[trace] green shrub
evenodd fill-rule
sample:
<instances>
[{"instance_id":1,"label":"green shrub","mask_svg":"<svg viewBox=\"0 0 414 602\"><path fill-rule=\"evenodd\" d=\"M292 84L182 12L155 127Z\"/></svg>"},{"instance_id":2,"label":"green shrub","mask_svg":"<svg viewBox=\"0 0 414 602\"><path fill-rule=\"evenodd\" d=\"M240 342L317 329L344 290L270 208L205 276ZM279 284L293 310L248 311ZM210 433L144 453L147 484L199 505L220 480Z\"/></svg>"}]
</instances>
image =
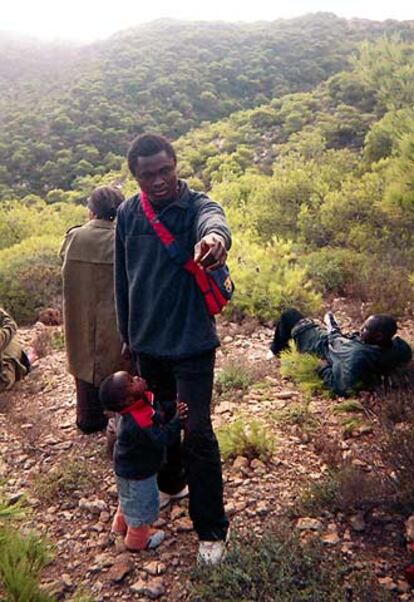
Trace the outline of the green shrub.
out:
<instances>
[{"instance_id":1,"label":"green shrub","mask_svg":"<svg viewBox=\"0 0 414 602\"><path fill-rule=\"evenodd\" d=\"M50 561L49 551L45 543L33 534L22 536L13 529L3 527L0 531L0 586L5 595L4 602L53 602L52 598L46 593L41 591L38 584L41 571Z\"/></svg>"},{"instance_id":2,"label":"green shrub","mask_svg":"<svg viewBox=\"0 0 414 602\"><path fill-rule=\"evenodd\" d=\"M321 480L310 483L302 492L292 511L298 516L319 516L325 511L334 512L338 511L345 512L351 512L360 509L365 509L382 501L384 493L383 483L376 477L348 463L343 462L338 468L329 470Z\"/></svg>"},{"instance_id":3,"label":"green shrub","mask_svg":"<svg viewBox=\"0 0 414 602\"><path fill-rule=\"evenodd\" d=\"M350 249L340 248L325 247L317 251L307 255L303 259L303 264L306 268L307 275L312 281L316 288L321 292L335 291L339 294L344 294L346 286L358 277L366 258L362 255Z\"/></svg>"},{"instance_id":4,"label":"green shrub","mask_svg":"<svg viewBox=\"0 0 414 602\"><path fill-rule=\"evenodd\" d=\"M273 415L277 422L284 424L297 425L306 429L310 429L317 426L317 420L312 414L309 409L309 403L305 402L294 402L289 404L284 408L273 413Z\"/></svg>"},{"instance_id":5,"label":"green shrub","mask_svg":"<svg viewBox=\"0 0 414 602\"><path fill-rule=\"evenodd\" d=\"M36 495L42 499L48 500L71 494L75 491L86 491L88 487L93 485L93 478L86 462L79 460L72 461L67 461L55 466L48 472L37 475L34 482L34 490Z\"/></svg>"},{"instance_id":6,"label":"green shrub","mask_svg":"<svg viewBox=\"0 0 414 602\"><path fill-rule=\"evenodd\" d=\"M329 395L323 383L316 371L320 365L320 361L316 356L309 354L300 354L292 343L289 350L284 350L280 356L280 371L283 377L291 379L307 397L311 396L315 394L320 394Z\"/></svg>"},{"instance_id":7,"label":"green shrub","mask_svg":"<svg viewBox=\"0 0 414 602\"><path fill-rule=\"evenodd\" d=\"M229 257L229 264L236 288L231 307L242 314L266 320L275 319L284 308L294 306L307 313L313 313L319 309L321 301L320 296L312 290L304 268L298 266L293 251L292 244L288 241L283 241L275 239L265 244L256 241L254 233L238 232L235 238L233 247Z\"/></svg>"},{"instance_id":8,"label":"green shrub","mask_svg":"<svg viewBox=\"0 0 414 602\"><path fill-rule=\"evenodd\" d=\"M324 550L320 543L303 544L289 525L276 528L268 525L266 537L260 538L252 536L236 540L223 563L214 568L202 567L194 569L190 602L251 602L255 601L270 602L347 602L351 600L361 602L384 602L392 599L391 595L380 588L374 576L363 571L350 574L349 567L337 556Z\"/></svg>"},{"instance_id":9,"label":"green shrub","mask_svg":"<svg viewBox=\"0 0 414 602\"><path fill-rule=\"evenodd\" d=\"M247 363L233 360L227 363L217 374L215 381L215 388L218 394L221 394L228 390L235 389L246 391L253 381L252 373L250 374L248 365Z\"/></svg>"},{"instance_id":10,"label":"green shrub","mask_svg":"<svg viewBox=\"0 0 414 602\"><path fill-rule=\"evenodd\" d=\"M229 424L222 427L217 430L217 437L222 457L225 460L241 455L250 459L257 458L263 461L267 461L271 457L275 447L275 442L265 425L256 420L250 420L244 417L240 417Z\"/></svg>"},{"instance_id":11,"label":"green shrub","mask_svg":"<svg viewBox=\"0 0 414 602\"><path fill-rule=\"evenodd\" d=\"M49 550L45 542L34 534L21 535L10 524L11 519L19 519L23 517L23 508L21 503L9 505L0 498L0 589L2 602L54 602L48 594L40 591L38 584L40 574L42 570L50 560Z\"/></svg>"},{"instance_id":12,"label":"green shrub","mask_svg":"<svg viewBox=\"0 0 414 602\"><path fill-rule=\"evenodd\" d=\"M31 194L20 201L2 202L2 219L0 223L0 249L8 248L23 241L27 238L46 235L63 237L66 230L72 226L84 223L87 215L86 208L71 203L63 202L56 203L52 206L47 205L43 200Z\"/></svg>"},{"instance_id":13,"label":"green shrub","mask_svg":"<svg viewBox=\"0 0 414 602\"><path fill-rule=\"evenodd\" d=\"M0 250L0 295L1 303L13 316L19 322L27 323L35 320L38 310L43 307L56 306L60 300L61 290L61 268L58 253L61 239L57 237L47 236L27 238L22 242L7 249Z\"/></svg>"}]
</instances>

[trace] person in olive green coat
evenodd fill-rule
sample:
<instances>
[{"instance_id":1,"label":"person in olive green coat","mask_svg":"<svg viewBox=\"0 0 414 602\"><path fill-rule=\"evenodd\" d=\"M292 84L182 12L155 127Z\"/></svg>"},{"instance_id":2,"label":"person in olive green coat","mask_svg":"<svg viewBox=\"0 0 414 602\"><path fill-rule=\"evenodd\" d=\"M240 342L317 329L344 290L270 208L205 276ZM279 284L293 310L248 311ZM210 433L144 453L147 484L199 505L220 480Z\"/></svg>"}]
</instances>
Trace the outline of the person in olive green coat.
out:
<instances>
[{"instance_id":1,"label":"person in olive green coat","mask_svg":"<svg viewBox=\"0 0 414 602\"><path fill-rule=\"evenodd\" d=\"M77 425L83 432L88 433L104 429L107 423L99 398L99 384L108 376L122 367L121 350L122 344L118 333L115 313L113 275L114 222L118 206L125 199L120 191L107 185L94 190L88 200L89 220L85 225L72 228L67 232L60 253L63 263L62 271L63 281L63 308L65 339L69 371L75 378L77 397Z\"/></svg>"},{"instance_id":2,"label":"person in olive green coat","mask_svg":"<svg viewBox=\"0 0 414 602\"><path fill-rule=\"evenodd\" d=\"M26 375L30 368L30 364L28 358L24 352L16 338L17 326L13 319L4 309L0 307L0 391L11 389L15 383Z\"/></svg>"}]
</instances>

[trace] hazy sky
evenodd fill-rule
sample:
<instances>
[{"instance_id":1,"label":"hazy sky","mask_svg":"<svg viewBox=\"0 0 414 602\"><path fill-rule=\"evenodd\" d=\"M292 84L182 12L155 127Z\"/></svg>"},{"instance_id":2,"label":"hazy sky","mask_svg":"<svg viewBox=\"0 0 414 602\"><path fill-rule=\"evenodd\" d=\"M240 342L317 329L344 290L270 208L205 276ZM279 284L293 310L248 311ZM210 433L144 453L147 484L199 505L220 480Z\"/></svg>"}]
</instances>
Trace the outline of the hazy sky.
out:
<instances>
[{"instance_id":1,"label":"hazy sky","mask_svg":"<svg viewBox=\"0 0 414 602\"><path fill-rule=\"evenodd\" d=\"M252 21L259 20L272 20L282 17L287 18L317 11L328 11L344 17L357 17L381 20L389 18L401 20L414 19L414 0L395 0L384 2L377 0L287 0L283 2L275 0L255 0L251 2L240 0L207 0L198 2L186 0L154 0L146 2L142 0L117 0L113 2L102 0L3 0L0 16L0 29L30 34L40 38L53 39L59 38L86 41L106 37L118 31L140 23L163 17L196 20Z\"/></svg>"}]
</instances>

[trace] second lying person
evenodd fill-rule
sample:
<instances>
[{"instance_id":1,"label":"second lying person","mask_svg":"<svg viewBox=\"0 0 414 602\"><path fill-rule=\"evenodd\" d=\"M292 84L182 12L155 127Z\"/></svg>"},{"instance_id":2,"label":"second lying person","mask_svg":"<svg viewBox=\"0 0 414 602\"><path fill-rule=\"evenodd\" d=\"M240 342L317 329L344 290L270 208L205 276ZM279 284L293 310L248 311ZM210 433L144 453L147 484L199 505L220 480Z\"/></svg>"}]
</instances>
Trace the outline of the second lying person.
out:
<instances>
[{"instance_id":1,"label":"second lying person","mask_svg":"<svg viewBox=\"0 0 414 602\"><path fill-rule=\"evenodd\" d=\"M147 390L147 385L144 379L132 376L126 372L120 371L106 378L100 386L100 398L105 409L120 414L114 453L114 468L116 476L119 503L112 525L112 533L125 536L125 546L132 551L157 547L164 538L164 532L152 529L150 525L158 518L159 506L159 495L157 483L157 474L165 460L166 447L178 440L183 423L187 416L187 405L179 401L175 415L167 424L163 423L162 416L153 408L153 394Z\"/></svg>"}]
</instances>

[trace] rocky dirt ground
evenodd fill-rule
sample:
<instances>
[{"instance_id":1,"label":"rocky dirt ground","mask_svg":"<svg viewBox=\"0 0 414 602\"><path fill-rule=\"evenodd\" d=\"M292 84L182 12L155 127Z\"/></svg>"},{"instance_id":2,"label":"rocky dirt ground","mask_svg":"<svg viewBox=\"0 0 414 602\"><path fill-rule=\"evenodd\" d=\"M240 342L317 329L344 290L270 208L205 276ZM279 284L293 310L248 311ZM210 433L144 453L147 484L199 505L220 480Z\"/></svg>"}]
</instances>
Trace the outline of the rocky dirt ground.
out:
<instances>
[{"instance_id":1,"label":"rocky dirt ground","mask_svg":"<svg viewBox=\"0 0 414 602\"><path fill-rule=\"evenodd\" d=\"M72 378L66 373L64 350L55 350L38 361L30 375L11 392L0 396L0 439L1 443L0 478L4 482L3 494L10 502L24 496L27 513L20 526L21 531L33 529L45 536L53 546L54 559L45 572L42 582L56 591L59 599L69 599L75 590L82 590L97 601L114 600L142 601L155 598L170 602L187 601L197 544L187 513L186 501L182 501L161 512L159 524L167 533L166 541L158 550L139 554L127 554L120 543L109 539L110 522L116 506L116 490L103 434L83 435L75 428L75 392ZM266 361L265 356L272 333L271 329L255 324L239 325L223 320L220 324L222 346L218 354L218 369L223 368L231 361L253 372L255 383L246 391L231 390L215 396L214 423L217 427L230 422L235 416L256 417L264 423L275 441L275 450L271 460L266 465L259 461L238 457L224 465L226 509L231 520L233 533L241 533L253 530L259 534L285 513L308 483L321 480L328 469L318 447L318 437L328 435L335 439L343 456L367 473L382 466L376 454L376 412L367 412L362 422L344 436L343 417L331 411L336 402L319 397L312 398L308 408L317 430L309 430L298 424L277 420L280 411L301 401L302 395L293 384L280 377L277 360ZM329 549L336 549L350 562L367 564L386 588L394 592L396 600L414 600L409 584L404 579L404 566L411 562L405 546L404 517L391 515L375 509L368 514L324 513L316 518L304 515L292 521L292 528L298 528L304 537L315 533ZM403 323L402 334L414 341L413 323ZM28 344L36 334L36 328L21 331L20 337ZM351 327L351 319L340 310L338 316L345 328ZM59 339L59 326L52 329Z\"/></svg>"}]
</instances>

